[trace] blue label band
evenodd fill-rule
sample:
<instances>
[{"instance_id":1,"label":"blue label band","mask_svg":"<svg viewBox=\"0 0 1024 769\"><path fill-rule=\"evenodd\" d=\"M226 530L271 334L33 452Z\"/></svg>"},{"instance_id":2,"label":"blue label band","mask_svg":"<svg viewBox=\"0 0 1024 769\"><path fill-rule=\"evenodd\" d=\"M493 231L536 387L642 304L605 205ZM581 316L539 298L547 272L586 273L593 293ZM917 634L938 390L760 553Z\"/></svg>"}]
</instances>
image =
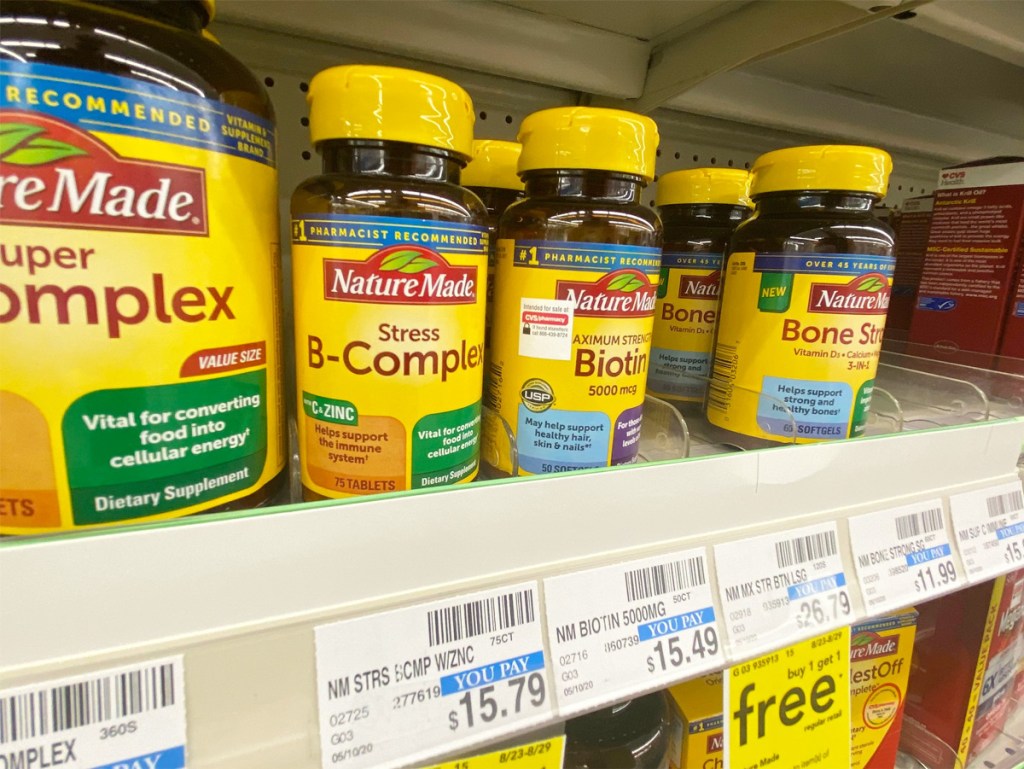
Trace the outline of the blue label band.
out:
<instances>
[{"instance_id":1,"label":"blue label band","mask_svg":"<svg viewBox=\"0 0 1024 769\"><path fill-rule=\"evenodd\" d=\"M1004 527L997 530L997 539L1000 540L1011 538L1024 534L1024 522L1020 522L1010 526Z\"/></svg>"},{"instance_id":2,"label":"blue label band","mask_svg":"<svg viewBox=\"0 0 1024 769\"><path fill-rule=\"evenodd\" d=\"M535 670L543 670L545 661L543 650L522 655L442 677L440 681L442 697L519 676Z\"/></svg>"},{"instance_id":3,"label":"blue label band","mask_svg":"<svg viewBox=\"0 0 1024 769\"><path fill-rule=\"evenodd\" d=\"M62 120L86 131L118 134L194 147L241 157L271 166L276 165L276 133L272 123L245 110L188 91L197 88L188 82L168 79L165 86L152 85L138 79L53 65L3 61L0 65L0 108L40 113ZM145 78L160 79L147 71Z\"/></svg>"},{"instance_id":4,"label":"blue label band","mask_svg":"<svg viewBox=\"0 0 1024 769\"><path fill-rule=\"evenodd\" d=\"M709 606L705 608L670 617L664 618L647 623L638 626L638 636L641 641L651 640L662 636L676 634L692 628L707 624L715 620L715 613L713 607Z\"/></svg>"},{"instance_id":5,"label":"blue label band","mask_svg":"<svg viewBox=\"0 0 1024 769\"><path fill-rule=\"evenodd\" d=\"M111 763L93 767L90 769L185 769L185 749L183 745L164 750L118 760Z\"/></svg>"},{"instance_id":6,"label":"blue label band","mask_svg":"<svg viewBox=\"0 0 1024 769\"><path fill-rule=\"evenodd\" d=\"M908 566L914 566L951 555L951 547L947 544L943 544L942 546L930 547L923 550L908 554L905 559Z\"/></svg>"},{"instance_id":7,"label":"blue label band","mask_svg":"<svg viewBox=\"0 0 1024 769\"><path fill-rule=\"evenodd\" d=\"M542 241L516 240L512 266L520 268L593 272L610 272L621 269L633 269L651 276L659 275L661 267L661 249L650 247L588 243L573 243Z\"/></svg>"},{"instance_id":8,"label":"blue label band","mask_svg":"<svg viewBox=\"0 0 1024 769\"><path fill-rule=\"evenodd\" d=\"M861 275L867 273L879 273L890 278L895 273L896 257L882 256L815 254L759 254L754 257L754 272L837 275Z\"/></svg>"},{"instance_id":9,"label":"blue label band","mask_svg":"<svg viewBox=\"0 0 1024 769\"><path fill-rule=\"evenodd\" d=\"M436 222L419 219L392 217L368 217L334 214L301 215L292 219L292 242L298 244L376 248L405 244L425 247L449 253L484 254L487 248L487 228L480 226L460 223Z\"/></svg>"},{"instance_id":10,"label":"blue label band","mask_svg":"<svg viewBox=\"0 0 1024 769\"><path fill-rule=\"evenodd\" d=\"M716 270L720 270L723 257L722 253L702 252L673 252L667 251L662 254L662 266L669 268L682 268Z\"/></svg>"},{"instance_id":11,"label":"blue label band","mask_svg":"<svg viewBox=\"0 0 1024 769\"><path fill-rule=\"evenodd\" d=\"M787 589L787 593L790 600L794 601L817 594L837 589L846 585L845 573L838 573L833 575L820 578L796 585L791 586Z\"/></svg>"}]
</instances>

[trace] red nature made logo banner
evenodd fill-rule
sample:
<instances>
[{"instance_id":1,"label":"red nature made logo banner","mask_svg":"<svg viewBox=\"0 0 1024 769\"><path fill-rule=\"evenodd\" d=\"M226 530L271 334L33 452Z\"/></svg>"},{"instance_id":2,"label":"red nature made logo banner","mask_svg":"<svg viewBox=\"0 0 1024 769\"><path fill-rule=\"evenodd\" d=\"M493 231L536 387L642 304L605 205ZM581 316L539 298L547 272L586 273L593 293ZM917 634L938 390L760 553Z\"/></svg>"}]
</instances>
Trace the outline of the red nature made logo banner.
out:
<instances>
[{"instance_id":1,"label":"red nature made logo banner","mask_svg":"<svg viewBox=\"0 0 1024 769\"><path fill-rule=\"evenodd\" d=\"M208 236L205 172L200 168L122 158L103 142L65 122L34 113L2 109L0 121L0 222L80 229L93 229Z\"/></svg>"},{"instance_id":2,"label":"red nature made logo banner","mask_svg":"<svg viewBox=\"0 0 1024 769\"><path fill-rule=\"evenodd\" d=\"M807 311L815 313L828 313L850 315L885 315L890 304L891 286L888 278L880 273L870 273L855 277L845 285L822 283L811 283Z\"/></svg>"},{"instance_id":3,"label":"red nature made logo banner","mask_svg":"<svg viewBox=\"0 0 1024 769\"><path fill-rule=\"evenodd\" d=\"M678 298L715 300L719 297L720 271L715 271L705 276L680 275Z\"/></svg>"},{"instance_id":4,"label":"red nature made logo banner","mask_svg":"<svg viewBox=\"0 0 1024 769\"><path fill-rule=\"evenodd\" d=\"M652 285L646 275L637 270L626 269L608 273L595 282L559 280L556 285L556 299L572 301L575 309L574 314L581 317L642 317L652 314L655 307L656 285Z\"/></svg>"},{"instance_id":5,"label":"red nature made logo banner","mask_svg":"<svg viewBox=\"0 0 1024 769\"><path fill-rule=\"evenodd\" d=\"M852 638L850 653L851 661L869 660L880 657L893 655L897 653L899 648L899 638L895 636L883 636L873 632L858 633Z\"/></svg>"},{"instance_id":6,"label":"red nature made logo banner","mask_svg":"<svg viewBox=\"0 0 1024 769\"><path fill-rule=\"evenodd\" d=\"M324 259L324 298L328 300L382 304L421 305L435 304L448 305L475 304L477 300L477 267L452 265L442 255L426 247L411 245L396 245L378 251L365 261L333 259Z\"/></svg>"}]
</instances>

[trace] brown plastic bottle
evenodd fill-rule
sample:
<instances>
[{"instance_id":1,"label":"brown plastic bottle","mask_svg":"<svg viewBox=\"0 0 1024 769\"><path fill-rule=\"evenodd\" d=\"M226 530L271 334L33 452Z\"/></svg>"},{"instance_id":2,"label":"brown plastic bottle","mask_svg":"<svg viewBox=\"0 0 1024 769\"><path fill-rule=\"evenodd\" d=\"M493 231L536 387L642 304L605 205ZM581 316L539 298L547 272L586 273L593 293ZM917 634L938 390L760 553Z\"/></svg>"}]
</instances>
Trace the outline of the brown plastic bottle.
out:
<instances>
[{"instance_id":1,"label":"brown plastic bottle","mask_svg":"<svg viewBox=\"0 0 1024 769\"><path fill-rule=\"evenodd\" d=\"M508 208L500 220L492 349L487 396L493 418L487 421L484 461L492 465L496 475L514 473L516 454L520 474L535 474L630 463L637 457L663 230L658 215L640 202L642 190L653 176L658 130L652 119L624 111L584 107L546 109L528 116L521 125L519 171L526 184L526 198Z\"/></svg>"},{"instance_id":2,"label":"brown plastic bottle","mask_svg":"<svg viewBox=\"0 0 1024 769\"><path fill-rule=\"evenodd\" d=\"M895 264L893 231L872 212L886 191L893 162L886 152L871 147L826 145L776 150L758 158L752 167L750 191L756 210L734 233L722 276L720 305L706 415L713 425L733 433L747 447L839 439L863 435L870 406Z\"/></svg>"},{"instance_id":3,"label":"brown plastic bottle","mask_svg":"<svg viewBox=\"0 0 1024 769\"><path fill-rule=\"evenodd\" d=\"M669 765L670 733L670 704L666 692L657 692L631 700L567 721L564 769L666 769Z\"/></svg>"},{"instance_id":4,"label":"brown plastic bottle","mask_svg":"<svg viewBox=\"0 0 1024 769\"><path fill-rule=\"evenodd\" d=\"M279 243L274 113L263 85L236 58L201 35L214 12L213 0L180 2L42 2L5 0L0 28L0 62L4 84L0 105L5 130L0 155L5 182L0 214L8 249L0 269L6 300L0 343L10 361L0 393L0 496L14 503L0 507L0 533L31 534L250 507L267 502L284 486L286 459L279 323ZM29 269L29 248L37 264Z\"/></svg>"},{"instance_id":5,"label":"brown plastic bottle","mask_svg":"<svg viewBox=\"0 0 1024 769\"><path fill-rule=\"evenodd\" d=\"M351 65L326 69L310 81L310 135L323 158L323 173L301 183L292 196L292 245L300 465L305 499L356 496L467 482L478 473L488 237L485 208L475 194L459 186L461 171L470 158L474 112L468 93L455 84L433 75L391 67ZM442 107L450 119L436 122L429 117Z\"/></svg>"}]
</instances>

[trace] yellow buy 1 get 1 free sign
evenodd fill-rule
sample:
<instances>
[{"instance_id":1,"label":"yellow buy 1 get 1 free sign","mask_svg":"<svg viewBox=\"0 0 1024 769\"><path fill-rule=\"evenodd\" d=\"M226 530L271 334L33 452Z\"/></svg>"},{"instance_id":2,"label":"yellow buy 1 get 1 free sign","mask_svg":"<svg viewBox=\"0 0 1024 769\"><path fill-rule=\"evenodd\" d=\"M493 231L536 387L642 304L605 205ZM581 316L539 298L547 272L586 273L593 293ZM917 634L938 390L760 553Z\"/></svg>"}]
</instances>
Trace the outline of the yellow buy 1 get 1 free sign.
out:
<instances>
[{"instance_id":1,"label":"yellow buy 1 get 1 free sign","mask_svg":"<svg viewBox=\"0 0 1024 769\"><path fill-rule=\"evenodd\" d=\"M730 668L724 676L725 732L725 768L730 769L822 769L849 765L851 730L849 663L850 629L844 627Z\"/></svg>"}]
</instances>

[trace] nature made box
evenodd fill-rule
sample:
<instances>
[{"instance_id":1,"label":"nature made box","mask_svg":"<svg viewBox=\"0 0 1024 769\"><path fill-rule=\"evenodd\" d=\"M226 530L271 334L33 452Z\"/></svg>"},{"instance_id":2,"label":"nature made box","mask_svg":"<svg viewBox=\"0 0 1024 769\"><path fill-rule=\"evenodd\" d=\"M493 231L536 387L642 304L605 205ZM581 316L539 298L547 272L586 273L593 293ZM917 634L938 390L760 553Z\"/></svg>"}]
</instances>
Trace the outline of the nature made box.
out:
<instances>
[{"instance_id":1,"label":"nature made box","mask_svg":"<svg viewBox=\"0 0 1024 769\"><path fill-rule=\"evenodd\" d=\"M723 696L722 673L718 672L679 684L669 689L673 704L672 744L669 755L669 764L672 769L722 769L724 752L723 737Z\"/></svg>"},{"instance_id":2,"label":"nature made box","mask_svg":"<svg viewBox=\"0 0 1024 769\"><path fill-rule=\"evenodd\" d=\"M933 199L931 195L905 199L896 227L896 263L889 308L886 319L886 331L909 331L923 269L933 209Z\"/></svg>"},{"instance_id":3,"label":"nature made box","mask_svg":"<svg viewBox=\"0 0 1024 769\"><path fill-rule=\"evenodd\" d=\"M852 728L851 769L890 769L894 767L899 744L917 619L917 611L909 609L900 613L864 621L852 626L850 658L851 674L851 718Z\"/></svg>"},{"instance_id":4,"label":"nature made box","mask_svg":"<svg viewBox=\"0 0 1024 769\"><path fill-rule=\"evenodd\" d=\"M998 352L1007 315L1017 284L1024 215L1024 157L983 160L943 169L934 196L934 206L917 300L911 322L909 338L912 342L955 351Z\"/></svg>"},{"instance_id":5,"label":"nature made box","mask_svg":"<svg viewBox=\"0 0 1024 769\"><path fill-rule=\"evenodd\" d=\"M1024 615L1024 569L988 582L973 586L920 605L917 632L904 716L915 721L923 728L910 730L905 734L901 747L934 769L953 769L953 757L937 749L935 743L923 737L929 733L953 748L963 765L987 745L1003 726L1007 717L1021 648L1018 642Z\"/></svg>"}]
</instances>

